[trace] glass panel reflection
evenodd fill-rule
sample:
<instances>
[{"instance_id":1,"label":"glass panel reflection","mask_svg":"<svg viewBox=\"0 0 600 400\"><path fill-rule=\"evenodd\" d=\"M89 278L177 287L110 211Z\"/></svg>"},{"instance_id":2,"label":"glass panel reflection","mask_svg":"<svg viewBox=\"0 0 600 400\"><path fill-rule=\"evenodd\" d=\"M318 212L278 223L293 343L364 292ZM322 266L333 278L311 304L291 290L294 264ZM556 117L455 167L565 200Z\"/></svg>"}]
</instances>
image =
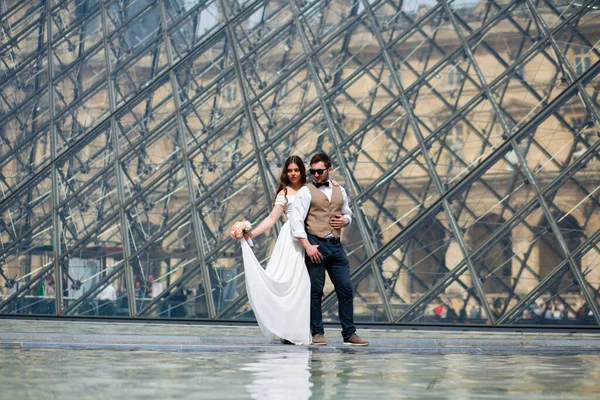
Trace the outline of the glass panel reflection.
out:
<instances>
[{"instance_id":1,"label":"glass panel reflection","mask_svg":"<svg viewBox=\"0 0 600 400\"><path fill-rule=\"evenodd\" d=\"M353 277L356 321L487 324L597 324L600 319L598 258L600 234L598 189L600 112L597 86L600 76L599 9L589 0L581 3L483 0L478 1L374 0L299 1L77 0L32 1L0 0L0 311L5 313L170 318L251 319L239 246L228 237L227 228L241 217L259 223L268 213L283 160L295 153L306 161L320 150L332 155L335 177L353 195L354 223L343 235ZM325 285L325 318L336 320L337 308L332 285ZM272 233L257 240L257 256L267 261L276 236Z\"/></svg>"}]
</instances>

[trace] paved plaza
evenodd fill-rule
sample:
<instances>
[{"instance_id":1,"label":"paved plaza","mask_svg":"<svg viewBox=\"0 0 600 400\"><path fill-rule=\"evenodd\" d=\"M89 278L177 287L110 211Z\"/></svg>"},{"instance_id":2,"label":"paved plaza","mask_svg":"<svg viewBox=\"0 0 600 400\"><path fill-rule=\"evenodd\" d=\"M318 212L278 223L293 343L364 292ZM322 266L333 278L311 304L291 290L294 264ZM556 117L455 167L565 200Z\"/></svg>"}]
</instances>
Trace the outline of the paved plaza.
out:
<instances>
[{"instance_id":1,"label":"paved plaza","mask_svg":"<svg viewBox=\"0 0 600 400\"><path fill-rule=\"evenodd\" d=\"M256 325L201 325L197 324L127 323L71 321L0 320L0 348L24 348L97 349L175 351L237 351L248 352L284 349L288 351L303 351L307 346L282 345L278 341L266 342ZM459 331L383 329L362 329L359 333L370 341L371 345L365 348L351 347L344 345L337 329L329 328L326 334L329 346L308 346L312 351L327 352L360 351L368 353L382 352L397 353L476 353L504 354L527 353L600 353L600 333L591 334L573 333Z\"/></svg>"}]
</instances>

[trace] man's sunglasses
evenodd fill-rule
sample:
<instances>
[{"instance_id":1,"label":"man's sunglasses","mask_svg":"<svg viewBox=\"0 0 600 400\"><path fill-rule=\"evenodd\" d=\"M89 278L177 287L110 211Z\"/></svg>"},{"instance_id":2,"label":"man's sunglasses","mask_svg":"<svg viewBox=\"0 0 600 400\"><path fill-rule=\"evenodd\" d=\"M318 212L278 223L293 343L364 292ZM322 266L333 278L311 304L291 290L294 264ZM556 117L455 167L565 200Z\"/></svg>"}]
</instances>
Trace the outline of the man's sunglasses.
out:
<instances>
[{"instance_id":1,"label":"man's sunglasses","mask_svg":"<svg viewBox=\"0 0 600 400\"><path fill-rule=\"evenodd\" d=\"M309 169L309 173L312 175L318 174L321 175L327 170L325 169L311 169L313 168Z\"/></svg>"}]
</instances>

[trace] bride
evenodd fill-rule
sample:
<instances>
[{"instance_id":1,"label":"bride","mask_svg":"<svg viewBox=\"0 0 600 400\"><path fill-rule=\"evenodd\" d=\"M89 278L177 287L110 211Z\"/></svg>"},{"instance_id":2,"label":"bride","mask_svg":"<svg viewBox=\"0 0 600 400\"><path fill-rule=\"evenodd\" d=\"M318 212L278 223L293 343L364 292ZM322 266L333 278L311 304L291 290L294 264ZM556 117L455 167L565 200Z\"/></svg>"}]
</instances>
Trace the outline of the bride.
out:
<instances>
[{"instance_id":1,"label":"bride","mask_svg":"<svg viewBox=\"0 0 600 400\"><path fill-rule=\"evenodd\" d=\"M292 236L289 221L286 221L280 232L267 266L263 269L246 240L241 240L246 286L249 301L259 325L265 337L270 341L276 338L289 341L298 345L309 345L311 340L310 327L310 280L304 261L305 254L303 246ZM286 161L281 172L274 205L270 215L251 231L246 234L245 239L254 238L269 230L284 213L289 217L296 193L306 182L306 169L300 157L291 155Z\"/></svg>"},{"instance_id":2,"label":"bride","mask_svg":"<svg viewBox=\"0 0 600 400\"><path fill-rule=\"evenodd\" d=\"M265 337L270 341L276 338L299 345L307 345L311 343L310 320L310 280L305 263L305 251L302 245L292 236L289 221L286 221L281 230L266 268L262 267L246 240L241 240L247 294L258 323ZM307 181L305 165L299 156L290 156L286 161L281 172L274 205L270 215L255 228L245 235L246 239L254 238L269 230L283 214L289 219L296 193ZM331 184L338 185L333 180Z\"/></svg>"}]
</instances>

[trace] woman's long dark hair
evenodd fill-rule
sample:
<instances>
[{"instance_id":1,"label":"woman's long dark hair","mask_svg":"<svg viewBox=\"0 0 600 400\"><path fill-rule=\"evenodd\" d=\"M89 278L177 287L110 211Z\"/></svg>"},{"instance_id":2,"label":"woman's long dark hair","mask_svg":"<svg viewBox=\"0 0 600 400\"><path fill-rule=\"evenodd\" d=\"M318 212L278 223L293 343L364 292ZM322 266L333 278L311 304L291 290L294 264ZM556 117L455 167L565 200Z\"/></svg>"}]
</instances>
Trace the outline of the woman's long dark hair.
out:
<instances>
[{"instance_id":1,"label":"woman's long dark hair","mask_svg":"<svg viewBox=\"0 0 600 400\"><path fill-rule=\"evenodd\" d=\"M287 171L290 164L296 164L300 171L300 182L304 185L307 181L306 169L304 164L301 158L297 156L293 155L288 157L283 166L280 176L278 185L275 196L277 197L278 193L283 190L287 205L287 188L291 183L288 178Z\"/></svg>"}]
</instances>

